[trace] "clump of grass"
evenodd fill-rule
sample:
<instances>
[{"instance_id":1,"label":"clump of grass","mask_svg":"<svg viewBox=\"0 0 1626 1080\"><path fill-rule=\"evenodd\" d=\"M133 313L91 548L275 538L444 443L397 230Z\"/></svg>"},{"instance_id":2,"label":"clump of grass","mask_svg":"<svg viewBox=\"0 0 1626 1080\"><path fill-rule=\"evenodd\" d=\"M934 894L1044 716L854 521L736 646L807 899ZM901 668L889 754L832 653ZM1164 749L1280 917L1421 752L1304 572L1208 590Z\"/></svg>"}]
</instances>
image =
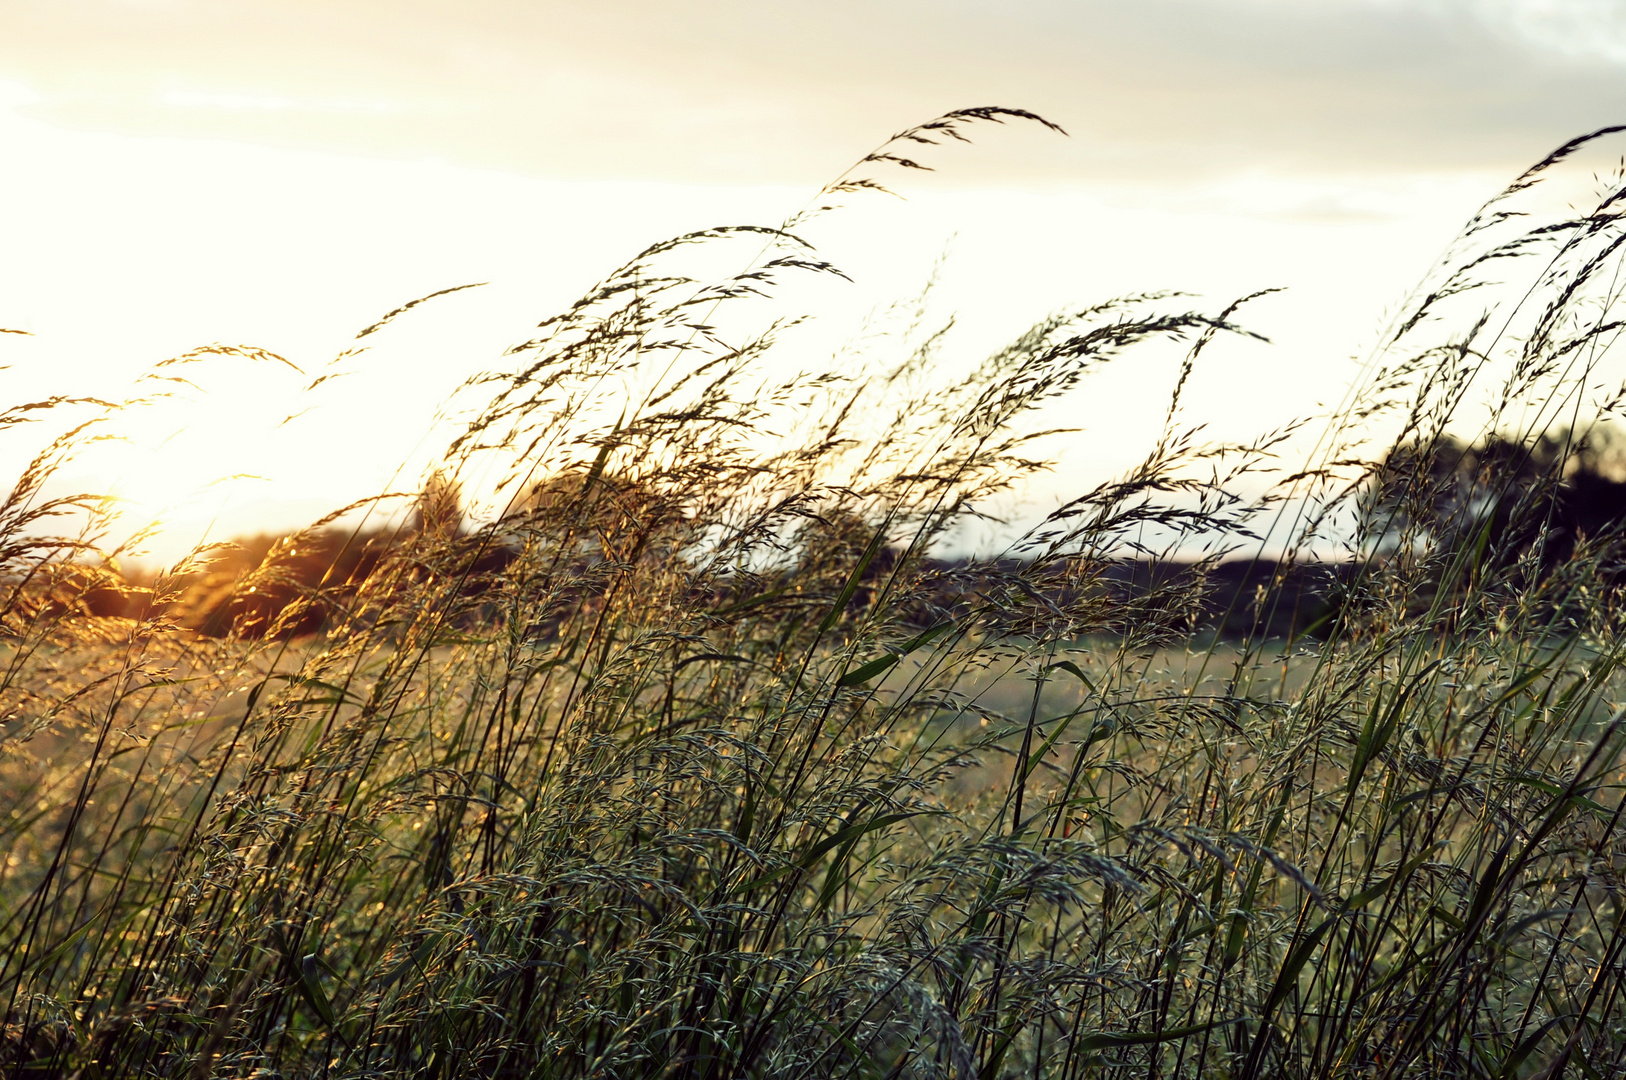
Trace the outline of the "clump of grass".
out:
<instances>
[{"instance_id":1,"label":"clump of grass","mask_svg":"<svg viewBox=\"0 0 1626 1080\"><path fill-rule=\"evenodd\" d=\"M1242 500L1233 480L1284 451L1281 432L1244 447L1208 447L1171 424L1142 467L1066 503L1001 556L948 565L933 558L942 540L1045 465L1046 409L1129 349L1186 348L1179 384L1215 335L1239 333L1238 310L1170 313L1167 297L1135 297L1053 316L976 366L950 374L933 329L872 342L861 366L790 375L771 362L791 327L766 303L777 280L835 273L787 229L713 230L651 247L509 354L510 365L469 387L486 397L421 497L415 521L362 573L301 580L290 620L320 604L322 634L189 635L153 609L89 640L66 608L8 621L0 789L0 975L4 1068L20 1076L551 1076L1524 1076L1619 1072L1621 744L1616 606L1589 585L1620 557L1613 536L1587 536L1554 560L1498 559L1477 522L1545 513L1542 478L1463 497L1457 472L1435 466L1467 388L1513 344L1498 432L1522 400L1539 406L1514 441L1551 428L1553 393L1585 390L1613 335L1614 184L1594 211L1530 228L1503 214L1583 142L1527 173L1472 226L1310 462L1264 499ZM1305 544L1352 504L1362 509L1346 596L1324 639L1192 646L1203 566L1180 587L1125 594L1114 568L1150 535L1184 551L1297 512ZM1527 296L1470 329L1444 346L1411 345L1430 317L1497 267L1540 250L1548 260ZM917 166L897 151L1026 113L971 109L905 132L864 160L874 170ZM78 550L8 518L13 596ZM683 272L692 249L747 243L746 269L715 281ZM820 193L813 215L883 183L860 169ZM502 511L481 522L460 506L494 469ZM1387 446L1361 455L1375 418L1402 416ZM239 593L280 581L273 548ZM152 584L160 599L189 568Z\"/></svg>"}]
</instances>

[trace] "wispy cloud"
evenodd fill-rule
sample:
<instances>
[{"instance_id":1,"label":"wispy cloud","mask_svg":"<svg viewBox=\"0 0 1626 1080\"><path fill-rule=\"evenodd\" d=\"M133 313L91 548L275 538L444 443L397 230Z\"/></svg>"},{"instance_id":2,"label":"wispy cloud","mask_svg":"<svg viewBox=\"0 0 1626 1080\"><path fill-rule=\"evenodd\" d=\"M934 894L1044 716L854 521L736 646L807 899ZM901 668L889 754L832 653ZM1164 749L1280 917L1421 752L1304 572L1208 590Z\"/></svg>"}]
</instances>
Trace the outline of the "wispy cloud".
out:
<instances>
[{"instance_id":1,"label":"wispy cloud","mask_svg":"<svg viewBox=\"0 0 1626 1080\"><path fill-rule=\"evenodd\" d=\"M877 135L949 108L1000 102L1034 109L1063 123L1072 140L1000 135L1005 153L960 155L940 174L967 184L1207 181L1252 170L1370 174L1517 169L1576 133L1620 120L1626 99L1626 5L1614 0L1032 0L828 0L822 5L763 4L756 0L700 0L681 6L642 0L597 5L565 0L425 0L408 6L371 0L329 6L273 0L223 6L187 0L137 6L101 0L11 6L0 46L0 75L29 81L47 97L33 112L78 127L230 137L327 149L417 155L540 175L693 181L820 183Z\"/></svg>"},{"instance_id":2,"label":"wispy cloud","mask_svg":"<svg viewBox=\"0 0 1626 1080\"><path fill-rule=\"evenodd\" d=\"M1484 23L1508 39L1574 57L1597 57L1615 64L1626 65L1626 6L1615 0L1473 0L1472 8Z\"/></svg>"}]
</instances>

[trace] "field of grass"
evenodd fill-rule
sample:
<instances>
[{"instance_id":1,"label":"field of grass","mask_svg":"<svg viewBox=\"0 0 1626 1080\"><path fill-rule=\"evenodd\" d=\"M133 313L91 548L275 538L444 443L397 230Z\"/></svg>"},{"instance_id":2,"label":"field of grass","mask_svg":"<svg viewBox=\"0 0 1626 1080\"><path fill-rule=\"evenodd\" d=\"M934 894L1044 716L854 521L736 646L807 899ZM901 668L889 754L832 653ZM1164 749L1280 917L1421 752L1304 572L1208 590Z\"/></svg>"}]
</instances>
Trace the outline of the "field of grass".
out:
<instances>
[{"instance_id":1,"label":"field of grass","mask_svg":"<svg viewBox=\"0 0 1626 1080\"><path fill-rule=\"evenodd\" d=\"M1527 220L1523 201L1598 139L1555 152L1473 219L1302 467L1290 463L1266 497L1239 498L1234 479L1271 461L1282 442L1212 448L1171 423L1144 465L1069 502L1000 556L949 563L932 557L955 529L1040 469L1047 408L1124 351L1178 344L1191 366L1245 311L1171 312L1167 298L1142 297L1059 314L967 371L937 366L933 333L880 338L863 366L799 375L768 363L783 325L767 296L778 278L833 272L786 230L718 230L653 247L509 354L512 366L476 383L489 397L425 488L418 514L366 566L312 582L289 570L323 536L291 536L230 587L255 617L216 637L176 625L200 567L160 574L137 615L98 615L83 598L93 545L46 531L79 503L42 494L74 436L48 449L0 509L0 1003L0 1070L36 1077L1495 1077L1620 1076L1626 1069L1626 908L1622 904L1626 681L1615 585L1625 552L1618 526L1559 537L1552 509L1615 401L1598 390L1615 332L1619 177L1584 212ZM1112 570L1153 532L1174 552L1194 550L1296 514L1287 559L1339 545L1353 567L1312 636L1218 639L1204 627L1202 562L1163 587L1125 590ZM823 192L809 215L866 193L900 154L1026 114L974 109L907 131ZM1453 439L1528 447L1562 429L1535 469L1433 452ZM457 510L458 482L509 469L505 513L475 522ZM686 251L745 243L744 271L716 282L681 273ZM1490 382L1499 406L1465 432L1463 401Z\"/></svg>"}]
</instances>

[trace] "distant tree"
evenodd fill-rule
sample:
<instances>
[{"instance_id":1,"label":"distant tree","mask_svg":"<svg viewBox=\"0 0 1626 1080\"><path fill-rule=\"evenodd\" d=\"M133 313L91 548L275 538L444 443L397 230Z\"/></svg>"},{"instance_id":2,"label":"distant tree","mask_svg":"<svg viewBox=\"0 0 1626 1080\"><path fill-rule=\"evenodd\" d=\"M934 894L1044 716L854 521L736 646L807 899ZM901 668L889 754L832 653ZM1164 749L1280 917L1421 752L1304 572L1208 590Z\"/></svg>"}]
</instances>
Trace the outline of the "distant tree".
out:
<instances>
[{"instance_id":1,"label":"distant tree","mask_svg":"<svg viewBox=\"0 0 1626 1080\"><path fill-rule=\"evenodd\" d=\"M1379 551L1398 545L1425 545L1441 557L1462 560L1467 578L1486 578L1512 571L1524 577L1545 577L1567 562L1584 546L1611 576L1626 564L1621 542L1626 538L1626 440L1612 428L1598 426L1584 432L1557 429L1523 441L1496 434L1472 443L1445 436L1429 444L1409 443L1394 449L1375 471L1373 488L1365 509L1369 532Z\"/></svg>"}]
</instances>

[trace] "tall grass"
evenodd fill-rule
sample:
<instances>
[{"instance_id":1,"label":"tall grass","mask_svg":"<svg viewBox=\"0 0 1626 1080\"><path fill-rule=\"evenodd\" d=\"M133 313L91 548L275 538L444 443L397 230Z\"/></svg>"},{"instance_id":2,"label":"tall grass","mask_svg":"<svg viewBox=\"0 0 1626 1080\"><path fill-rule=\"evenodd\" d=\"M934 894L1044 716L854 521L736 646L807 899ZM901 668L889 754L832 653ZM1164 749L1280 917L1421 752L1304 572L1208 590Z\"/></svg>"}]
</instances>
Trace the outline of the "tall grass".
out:
<instances>
[{"instance_id":1,"label":"tall grass","mask_svg":"<svg viewBox=\"0 0 1626 1080\"><path fill-rule=\"evenodd\" d=\"M798 374L775 359L789 327L769 300L781 279L836 273L786 229L713 230L650 247L472 385L482 404L423 493L416 518L357 575L336 572L269 616L291 632L319 608L325 629L311 638L259 623L218 639L177 630L169 603L198 567L161 577L141 618L92 620L73 600L90 541L45 537L41 517L79 506L41 502L41 481L74 443L57 443L0 509L6 574L0 817L0 1062L17 1076L670 1076L674 1077L1603 1076L1623 1071L1619 605L1602 583L1621 555L1612 529L1544 558L1542 523L1573 454L1562 448L1539 470L1439 468L1441 444L1492 432L1521 447L1560 423L1576 431L1615 332L1619 177L1590 209L1554 220L1518 218L1522 201L1607 132L1560 149L1485 209L1416 297L1308 462L1258 499L1236 482L1294 446L1287 431L1217 448L1170 423L1141 467L1070 500L998 558L940 562L943 541L1040 470L1055 406L1127 350L1184 349L1178 384L1244 312L1170 311L1170 297L1134 297L1053 316L970 369L953 368L931 323L877 338L836 370ZM1224 544L1285 529L1300 550L1338 540L1356 566L1317 637L1202 644L1202 577ZM905 152L1024 112L970 109L901 134L823 192L793 226L879 185ZM1113 567L1154 535L1170 551L1209 550L1173 587L1126 592ZM235 589L289 589L315 531L283 540ZM743 270L717 280L683 273L690 252L744 245ZM1485 314L1455 315L1522 258L1540 269ZM498 474L500 512L471 520L458 500ZM1483 430L1461 431L1472 389L1500 377Z\"/></svg>"}]
</instances>

